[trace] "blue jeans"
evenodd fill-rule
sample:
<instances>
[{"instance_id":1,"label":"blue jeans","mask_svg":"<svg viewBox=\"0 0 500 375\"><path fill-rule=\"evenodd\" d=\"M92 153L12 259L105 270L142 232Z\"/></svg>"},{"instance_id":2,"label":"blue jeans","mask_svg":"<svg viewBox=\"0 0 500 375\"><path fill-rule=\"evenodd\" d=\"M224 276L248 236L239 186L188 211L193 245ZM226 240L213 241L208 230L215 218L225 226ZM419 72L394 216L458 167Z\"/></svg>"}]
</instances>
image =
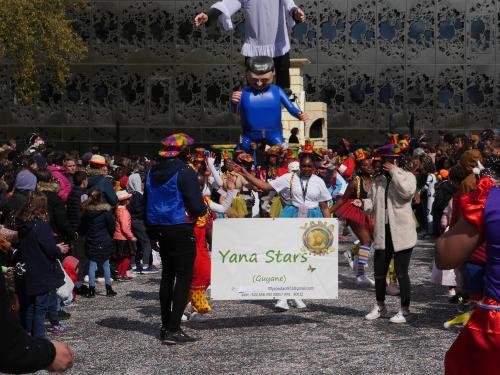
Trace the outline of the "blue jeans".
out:
<instances>
[{"instance_id":1,"label":"blue jeans","mask_svg":"<svg viewBox=\"0 0 500 375\"><path fill-rule=\"evenodd\" d=\"M89 274L88 272L89 280L89 286L94 287L95 287L96 283L96 276L95 278L97 267L98 265L96 261L90 260L89 263ZM112 286L112 283L110 267L109 259L102 263L102 268L104 275L106 285Z\"/></svg>"},{"instance_id":2,"label":"blue jeans","mask_svg":"<svg viewBox=\"0 0 500 375\"><path fill-rule=\"evenodd\" d=\"M34 337L45 337L46 334L45 329L45 318L47 315L51 324L55 325L59 324L58 307L59 300L55 290L39 295L29 297L29 303L26 314L26 321L25 326L27 331Z\"/></svg>"}]
</instances>

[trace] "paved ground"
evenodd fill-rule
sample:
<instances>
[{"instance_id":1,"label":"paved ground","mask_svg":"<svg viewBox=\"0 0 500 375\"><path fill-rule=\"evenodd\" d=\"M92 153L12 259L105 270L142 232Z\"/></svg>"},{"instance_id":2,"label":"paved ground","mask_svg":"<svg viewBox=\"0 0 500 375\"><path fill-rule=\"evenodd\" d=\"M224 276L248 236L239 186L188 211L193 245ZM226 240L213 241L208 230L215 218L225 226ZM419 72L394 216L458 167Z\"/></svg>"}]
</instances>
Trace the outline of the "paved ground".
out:
<instances>
[{"instance_id":1,"label":"paved ground","mask_svg":"<svg viewBox=\"0 0 500 375\"><path fill-rule=\"evenodd\" d=\"M458 330L443 330L443 322L456 313L456 309L445 301L445 289L428 283L432 261L432 243L420 242L412 257L411 274L413 286L413 316L408 325L393 325L386 319L369 322L362 318L374 304L374 290L363 290L356 287L352 280L350 270L343 256L339 256L339 299L334 301L309 301L309 311L273 312L271 302L254 301L236 302L213 302L214 312L210 321L185 323L186 330L202 340L186 346L169 347L160 345L157 338L159 331L159 302L157 296L159 275L142 276L133 282L117 284L115 289L120 294L113 299L100 295L94 300L83 299L71 309L72 318L66 321L70 330L57 338L67 340L75 348L76 359L72 374L342 374L442 374L444 354L455 338ZM391 312L397 312L398 297L388 297L388 305Z\"/></svg>"}]
</instances>

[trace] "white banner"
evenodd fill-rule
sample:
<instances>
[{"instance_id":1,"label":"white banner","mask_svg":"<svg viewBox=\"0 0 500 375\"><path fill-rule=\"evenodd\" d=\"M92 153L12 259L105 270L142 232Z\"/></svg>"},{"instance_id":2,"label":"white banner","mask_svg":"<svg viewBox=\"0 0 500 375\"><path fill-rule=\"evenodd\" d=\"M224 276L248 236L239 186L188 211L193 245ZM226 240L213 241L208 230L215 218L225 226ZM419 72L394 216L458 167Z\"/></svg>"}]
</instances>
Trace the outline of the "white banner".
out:
<instances>
[{"instance_id":1,"label":"white banner","mask_svg":"<svg viewBox=\"0 0 500 375\"><path fill-rule=\"evenodd\" d=\"M295 218L270 219L258 218L256 219L222 219L214 221L213 233L211 298L218 300L227 300L286 299L334 299L338 297L338 219L315 219Z\"/></svg>"}]
</instances>

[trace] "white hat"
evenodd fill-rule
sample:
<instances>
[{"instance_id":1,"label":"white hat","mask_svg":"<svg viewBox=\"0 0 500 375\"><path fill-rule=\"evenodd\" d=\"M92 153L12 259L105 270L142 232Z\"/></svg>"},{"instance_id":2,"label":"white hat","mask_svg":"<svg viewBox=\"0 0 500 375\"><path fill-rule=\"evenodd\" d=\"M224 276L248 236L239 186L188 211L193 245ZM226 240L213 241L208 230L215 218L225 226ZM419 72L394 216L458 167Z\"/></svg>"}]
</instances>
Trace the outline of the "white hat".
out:
<instances>
[{"instance_id":1,"label":"white hat","mask_svg":"<svg viewBox=\"0 0 500 375\"><path fill-rule=\"evenodd\" d=\"M103 165L103 166L108 164L103 156L96 154L94 154L89 161L90 164Z\"/></svg>"},{"instance_id":2,"label":"white hat","mask_svg":"<svg viewBox=\"0 0 500 375\"><path fill-rule=\"evenodd\" d=\"M300 166L299 162L295 161L288 164L288 169L289 173L294 172L295 172L299 171L300 167Z\"/></svg>"}]
</instances>

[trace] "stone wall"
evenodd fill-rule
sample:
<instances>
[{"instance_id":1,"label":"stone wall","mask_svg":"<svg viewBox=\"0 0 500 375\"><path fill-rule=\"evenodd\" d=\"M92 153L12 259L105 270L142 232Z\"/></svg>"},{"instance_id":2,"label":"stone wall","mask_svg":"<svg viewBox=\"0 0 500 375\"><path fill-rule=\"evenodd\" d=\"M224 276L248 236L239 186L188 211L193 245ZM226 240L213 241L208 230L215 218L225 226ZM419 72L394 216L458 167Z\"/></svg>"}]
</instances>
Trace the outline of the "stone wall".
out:
<instances>
[{"instance_id":1,"label":"stone wall","mask_svg":"<svg viewBox=\"0 0 500 375\"><path fill-rule=\"evenodd\" d=\"M414 114L416 127L461 131L488 126L498 127L496 112L500 104L500 71L497 58L499 52L500 2L492 0L297 0L307 13L307 22L296 26L292 33L292 57L308 58L312 63L304 68L307 101L328 103L328 133L331 143L342 136L360 140L378 140L390 121L404 129L410 113ZM74 76L62 97L47 87L35 105L28 107L18 104L12 91L9 66L3 65L0 72L0 139L23 134L38 126L49 140L67 146L114 142L116 123L120 125L120 140L125 148L155 142L166 132L183 129L203 143L235 143L240 133L237 119L228 113L229 93L241 79L242 69L239 48L241 44L242 13L236 17L236 32L213 35L193 28L192 19L197 12L208 7L211 1L141 1L116 0L112 1L91 1L88 9L77 16L76 28L91 48L87 60L73 68Z\"/></svg>"}]
</instances>

